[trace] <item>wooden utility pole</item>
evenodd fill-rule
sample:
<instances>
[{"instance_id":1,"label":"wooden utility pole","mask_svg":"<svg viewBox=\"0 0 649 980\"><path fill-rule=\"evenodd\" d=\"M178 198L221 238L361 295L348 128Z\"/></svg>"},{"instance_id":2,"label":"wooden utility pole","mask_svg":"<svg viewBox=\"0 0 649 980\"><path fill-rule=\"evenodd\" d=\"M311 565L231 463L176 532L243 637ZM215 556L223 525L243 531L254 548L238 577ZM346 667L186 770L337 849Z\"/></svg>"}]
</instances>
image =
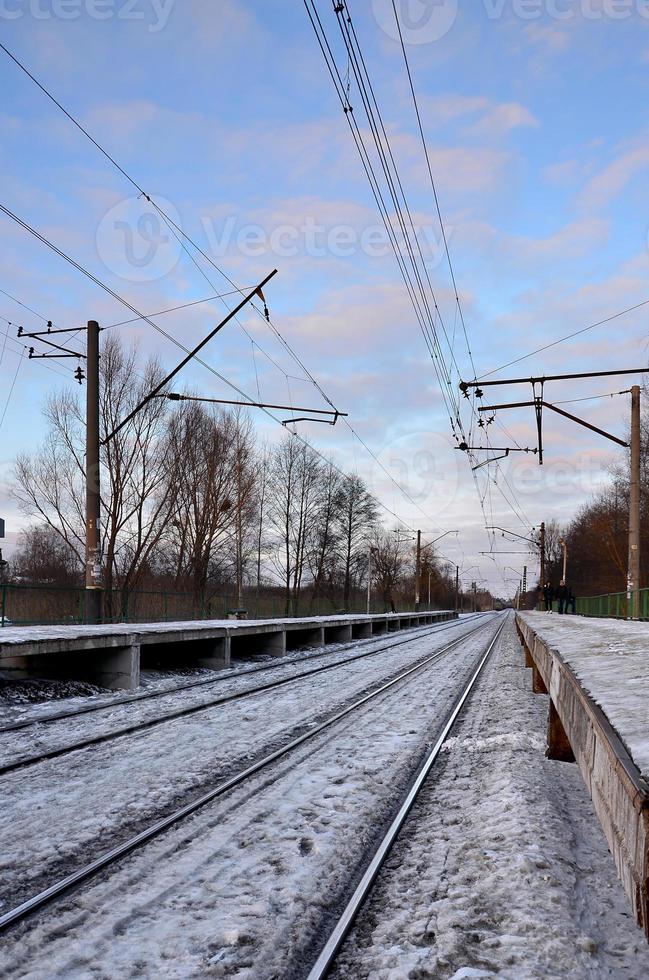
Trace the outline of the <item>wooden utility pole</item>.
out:
<instances>
[{"instance_id":1,"label":"wooden utility pole","mask_svg":"<svg viewBox=\"0 0 649 980\"><path fill-rule=\"evenodd\" d=\"M418 529L417 534L416 566L415 600L415 611L418 611L420 606L420 588L421 566L421 545L422 531Z\"/></svg>"},{"instance_id":2,"label":"wooden utility pole","mask_svg":"<svg viewBox=\"0 0 649 980\"><path fill-rule=\"evenodd\" d=\"M85 618L87 623L100 623L102 619L102 573L100 515L100 469L99 448L100 444L99 421L99 324L95 321L89 321L87 328L87 398L86 421L86 553L85 576Z\"/></svg>"},{"instance_id":3,"label":"wooden utility pole","mask_svg":"<svg viewBox=\"0 0 649 980\"><path fill-rule=\"evenodd\" d=\"M630 481L629 542L627 592L627 618L638 619L640 614L640 492L641 466L641 395L639 386L634 386L631 390L632 400L631 423Z\"/></svg>"}]
</instances>

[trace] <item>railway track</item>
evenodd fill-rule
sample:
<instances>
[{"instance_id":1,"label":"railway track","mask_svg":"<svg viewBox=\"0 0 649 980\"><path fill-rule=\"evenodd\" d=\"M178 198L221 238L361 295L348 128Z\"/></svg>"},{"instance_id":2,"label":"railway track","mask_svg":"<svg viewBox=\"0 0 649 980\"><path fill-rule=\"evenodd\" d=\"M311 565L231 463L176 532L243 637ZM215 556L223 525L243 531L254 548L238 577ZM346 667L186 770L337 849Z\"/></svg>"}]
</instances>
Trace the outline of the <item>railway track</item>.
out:
<instances>
[{"instance_id":1,"label":"railway track","mask_svg":"<svg viewBox=\"0 0 649 980\"><path fill-rule=\"evenodd\" d=\"M332 728L365 706L415 677L472 637L495 623L492 616L469 632L461 635L362 696L349 705L313 725L299 736L227 779L214 786L195 799L163 818L156 821L139 833L90 861L0 916L0 930L5 930L22 922L38 910L47 906L63 895L74 890L103 870L115 865L125 856L139 849L169 829L179 824L208 804L248 781L258 773L272 766L278 760L288 756L305 743ZM494 638L490 638L489 646L459 704L454 709L453 718L457 717L479 673L505 624L506 620L498 628ZM397 643L411 642L422 637L411 636Z\"/></svg>"},{"instance_id":2,"label":"railway track","mask_svg":"<svg viewBox=\"0 0 649 980\"><path fill-rule=\"evenodd\" d=\"M326 656L332 656L349 648L356 648L376 643L376 638L354 639L348 643L338 645L338 650L323 648L317 652L309 651L308 655L280 658L280 662L265 663L247 668L232 670L228 668L218 672L218 676L204 677L173 686L147 691L138 691L137 693L111 697L110 701L85 705L32 718L0 724L0 734L15 732L37 726L95 713L113 710L117 707L160 699L170 695L221 684L231 680L280 667L304 664L305 660L311 661ZM431 626L412 628L411 634L447 629L480 618L485 614L479 613Z\"/></svg>"},{"instance_id":3,"label":"railway track","mask_svg":"<svg viewBox=\"0 0 649 980\"><path fill-rule=\"evenodd\" d=\"M386 642L373 640L359 641L366 644L373 644L373 649L365 650L320 666L308 668L281 678L194 704L175 709L148 719L130 723L106 732L93 735L40 752L20 756L0 765L0 777L51 760L62 757L76 751L138 733L152 730L171 721L208 711L215 707L273 690L315 675L327 672L369 657L379 656L384 653L430 635L435 635L466 624L469 619L408 631L408 635ZM109 711L115 708L113 704L94 706L32 722L20 723L18 727L9 726L0 730L0 734L84 715L94 711ZM247 673L254 673L304 663L304 659L296 659L278 664L268 664ZM201 685L217 685L233 678L220 677L201 681ZM160 697L190 689L196 685L184 685L169 691L160 692ZM148 696L119 702L129 704L156 696L148 691ZM308 658L309 662L314 659L332 655L331 651L323 651Z\"/></svg>"},{"instance_id":4,"label":"railway track","mask_svg":"<svg viewBox=\"0 0 649 980\"><path fill-rule=\"evenodd\" d=\"M324 980L330 973L335 964L337 955L366 901L378 876L407 821L408 817L464 706L475 686L507 622L505 618L459 697L439 736L435 742L394 818L367 864L354 892L332 927L316 961L308 973L307 980Z\"/></svg>"}]
</instances>

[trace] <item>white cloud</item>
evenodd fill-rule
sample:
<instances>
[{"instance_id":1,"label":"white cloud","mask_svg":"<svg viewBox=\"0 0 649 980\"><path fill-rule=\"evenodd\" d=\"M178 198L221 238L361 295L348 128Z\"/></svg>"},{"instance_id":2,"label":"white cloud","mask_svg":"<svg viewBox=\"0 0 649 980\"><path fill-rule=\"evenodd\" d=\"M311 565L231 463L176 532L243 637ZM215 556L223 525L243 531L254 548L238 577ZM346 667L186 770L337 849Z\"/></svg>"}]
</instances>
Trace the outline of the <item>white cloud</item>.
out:
<instances>
[{"instance_id":1,"label":"white cloud","mask_svg":"<svg viewBox=\"0 0 649 980\"><path fill-rule=\"evenodd\" d=\"M424 104L426 119L431 123L438 126L460 121L470 124L469 134L485 137L502 136L517 128L538 125L538 121L528 107L516 102L497 102L483 95L471 96L454 93L449 93L444 95L425 99Z\"/></svg>"},{"instance_id":2,"label":"white cloud","mask_svg":"<svg viewBox=\"0 0 649 980\"><path fill-rule=\"evenodd\" d=\"M617 198L633 179L644 172L649 168L649 147L644 143L625 150L614 160L588 181L579 196L579 203L583 208L596 209L602 208Z\"/></svg>"}]
</instances>

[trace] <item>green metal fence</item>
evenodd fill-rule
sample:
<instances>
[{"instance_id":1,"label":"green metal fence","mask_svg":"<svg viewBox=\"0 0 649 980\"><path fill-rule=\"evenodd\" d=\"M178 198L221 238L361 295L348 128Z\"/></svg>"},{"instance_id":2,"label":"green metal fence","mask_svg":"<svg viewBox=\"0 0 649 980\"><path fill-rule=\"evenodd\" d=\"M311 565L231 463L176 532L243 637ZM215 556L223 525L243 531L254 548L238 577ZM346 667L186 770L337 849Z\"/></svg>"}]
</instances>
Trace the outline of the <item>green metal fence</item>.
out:
<instances>
[{"instance_id":1,"label":"green metal fence","mask_svg":"<svg viewBox=\"0 0 649 980\"><path fill-rule=\"evenodd\" d=\"M601 617L626 619L628 615L627 593L613 593L604 595L577 598L576 603L577 614L592 617ZM642 589L640 593L640 619L649 621L649 589Z\"/></svg>"},{"instance_id":2,"label":"green metal fence","mask_svg":"<svg viewBox=\"0 0 649 980\"><path fill-rule=\"evenodd\" d=\"M180 592L134 591L125 594L118 590L104 593L104 622L114 623L175 622L227 618L229 612L240 607L238 597L230 594L209 594L202 596ZM0 627L12 625L47 625L80 624L85 622L85 588L65 587L5 583L0 586ZM341 598L311 597L306 594L294 615L303 616L331 615L339 612L366 613L366 598L358 596L345 608ZM251 619L282 618L286 616L284 598L279 592L272 594L257 593L254 588L244 592L243 607ZM386 611L384 603L378 599L371 603L371 613L382 613ZM399 606L399 612L414 611L414 606Z\"/></svg>"}]
</instances>

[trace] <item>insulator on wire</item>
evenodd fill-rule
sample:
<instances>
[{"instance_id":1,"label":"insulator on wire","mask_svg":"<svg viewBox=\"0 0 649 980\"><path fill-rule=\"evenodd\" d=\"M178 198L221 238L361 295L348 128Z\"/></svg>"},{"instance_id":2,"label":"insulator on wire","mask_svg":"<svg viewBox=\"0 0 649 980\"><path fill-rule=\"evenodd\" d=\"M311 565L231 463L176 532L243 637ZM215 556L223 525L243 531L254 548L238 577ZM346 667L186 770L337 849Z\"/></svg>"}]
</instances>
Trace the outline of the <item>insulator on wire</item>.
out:
<instances>
[{"instance_id":1,"label":"insulator on wire","mask_svg":"<svg viewBox=\"0 0 649 980\"><path fill-rule=\"evenodd\" d=\"M80 386L82 383L85 379L85 375L83 371L79 365L76 370L74 376Z\"/></svg>"}]
</instances>

